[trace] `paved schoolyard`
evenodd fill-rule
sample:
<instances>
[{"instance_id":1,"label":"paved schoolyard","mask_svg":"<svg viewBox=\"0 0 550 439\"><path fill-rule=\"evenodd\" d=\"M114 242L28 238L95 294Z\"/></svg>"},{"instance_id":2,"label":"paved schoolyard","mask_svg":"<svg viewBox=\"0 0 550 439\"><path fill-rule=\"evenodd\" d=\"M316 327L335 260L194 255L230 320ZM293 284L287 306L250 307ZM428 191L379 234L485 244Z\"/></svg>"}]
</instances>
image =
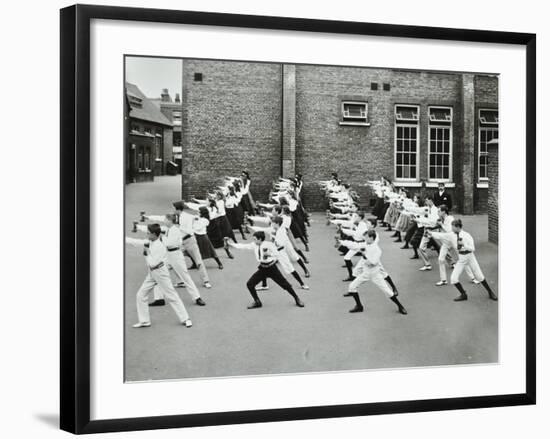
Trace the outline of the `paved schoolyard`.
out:
<instances>
[{"instance_id":1,"label":"paved schoolyard","mask_svg":"<svg viewBox=\"0 0 550 439\"><path fill-rule=\"evenodd\" d=\"M199 288L207 306L200 307L193 304L184 289L178 289L193 321L193 328L187 329L179 324L170 306L151 308L151 328L134 329L130 326L136 322L135 294L147 273L140 250L126 246L125 320L125 375L127 381L134 381L261 374L486 363L498 361L498 302L489 301L483 288L463 281L469 296L468 302L452 302L457 293L453 287L435 287L439 275L435 264L433 272L419 273L420 261L409 259L411 251L401 250L387 232L380 231L384 265L399 289L401 301L410 313L406 317L398 314L395 305L370 283L360 289L366 313L348 314L354 299L341 297L348 285L342 281L347 275L338 252L334 248L334 227L325 225L323 214L314 214L310 232L311 250L307 255L312 276L308 281L311 291L297 290L306 305L303 309L296 307L289 295L270 282L271 290L259 293L265 307L253 311L245 308L252 301L244 284L257 266L251 252L234 250L235 260L229 260L222 249L219 253L226 269L220 271L213 260L207 261L213 289ZM126 229L131 237L131 224L141 210L159 214L171 211L171 202L180 197L180 177L156 177L155 182L126 185ZM492 288L498 295L497 260L498 247L487 241L487 216L461 216L468 231L475 237L479 262ZM194 269L191 275L200 286L199 274Z\"/></svg>"}]
</instances>

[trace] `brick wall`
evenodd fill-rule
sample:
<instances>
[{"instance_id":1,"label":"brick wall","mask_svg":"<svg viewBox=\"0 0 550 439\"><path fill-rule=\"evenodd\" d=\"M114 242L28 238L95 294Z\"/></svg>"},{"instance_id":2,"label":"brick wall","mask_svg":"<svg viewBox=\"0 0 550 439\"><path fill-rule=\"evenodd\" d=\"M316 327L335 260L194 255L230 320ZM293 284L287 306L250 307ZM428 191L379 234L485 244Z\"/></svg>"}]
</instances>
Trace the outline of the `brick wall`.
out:
<instances>
[{"instance_id":1,"label":"brick wall","mask_svg":"<svg viewBox=\"0 0 550 439\"><path fill-rule=\"evenodd\" d=\"M220 183L219 178L228 175L238 176L244 168L249 171L252 179L251 191L255 198L265 200L271 186L271 182L281 174L281 92L282 82L280 64L230 62L195 60L183 60L183 84L182 145L183 149L182 172L182 195L184 199L192 195L200 196ZM195 73L202 73L202 81L195 81Z\"/></svg>"},{"instance_id":2,"label":"brick wall","mask_svg":"<svg viewBox=\"0 0 550 439\"><path fill-rule=\"evenodd\" d=\"M489 153L488 162L488 168L489 186L488 191L487 204L489 223L489 241L498 244L498 211L499 213L498 204L499 169L498 150L498 145L491 145L488 149Z\"/></svg>"},{"instance_id":3,"label":"brick wall","mask_svg":"<svg viewBox=\"0 0 550 439\"><path fill-rule=\"evenodd\" d=\"M476 75L474 80L475 94L475 164L474 169L475 177L475 181L479 182L479 129L480 125L479 120L479 109L498 109L498 79L496 76ZM476 190L475 207L475 212L487 212L487 189L480 188Z\"/></svg>"},{"instance_id":4,"label":"brick wall","mask_svg":"<svg viewBox=\"0 0 550 439\"><path fill-rule=\"evenodd\" d=\"M474 209L475 213L483 214L488 212L487 211L488 193L488 189L486 188L477 188L475 195L474 202Z\"/></svg>"},{"instance_id":5,"label":"brick wall","mask_svg":"<svg viewBox=\"0 0 550 439\"><path fill-rule=\"evenodd\" d=\"M428 105L453 106L455 120L460 120L461 114L457 103L460 99L460 75L359 68L350 68L319 66L296 66L296 125L296 170L305 176L305 194L309 208L324 208L324 203L316 182L329 176L335 170L343 180L351 183L363 199L369 196L367 188L363 186L365 181L377 179L382 175L394 179L394 105L398 103L420 105L420 120L418 165L420 178L428 178L428 156L426 146L428 142ZM369 126L339 126L342 99L369 101ZM459 157L462 143L461 134L456 128L453 137L453 156ZM371 90L371 82L378 82L378 90ZM383 83L390 83L390 91L383 91ZM455 169L454 179L459 179L462 174Z\"/></svg>"},{"instance_id":6,"label":"brick wall","mask_svg":"<svg viewBox=\"0 0 550 439\"><path fill-rule=\"evenodd\" d=\"M338 172L343 180L351 183L362 198L362 204L368 205L369 189L363 184L368 180L377 179L382 175L394 179L394 104L414 104L420 106L418 177L426 179L428 175L429 106L447 106L453 108L453 175L456 210L464 210L465 191L469 192L467 208L472 209L474 198L482 202L475 205L483 207L483 195L474 197L475 133L474 100L493 101L497 96L494 91L496 78L470 76L468 87L468 146L470 155L466 161L464 155L465 118L463 101L464 83L462 74L406 71L384 69L299 65L282 68L281 64L248 63L223 61L183 60L182 130L183 148L182 196L203 195L205 191L217 185L222 175L238 175L242 169L249 169L252 179L252 191L256 198L264 200L272 181L284 171L289 174L293 170L304 175L304 195L307 207L312 210L325 209L325 202L316 182L328 178L331 172ZM370 126L340 126L342 100L368 101ZM295 100L294 118L286 107ZM195 73L202 73L202 81L195 80ZM371 90L371 83L378 83L378 90ZM390 91L384 90L384 83L390 84ZM286 98L283 103L283 84ZM465 189L464 174L468 179Z\"/></svg>"}]
</instances>

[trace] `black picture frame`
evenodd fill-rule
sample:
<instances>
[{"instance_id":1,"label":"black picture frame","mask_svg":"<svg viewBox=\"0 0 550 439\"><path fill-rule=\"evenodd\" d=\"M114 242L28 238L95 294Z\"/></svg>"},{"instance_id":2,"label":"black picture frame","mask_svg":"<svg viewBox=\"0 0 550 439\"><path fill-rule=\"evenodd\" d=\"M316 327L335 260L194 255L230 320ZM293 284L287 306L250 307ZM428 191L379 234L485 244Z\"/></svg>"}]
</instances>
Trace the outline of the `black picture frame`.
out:
<instances>
[{"instance_id":1,"label":"black picture frame","mask_svg":"<svg viewBox=\"0 0 550 439\"><path fill-rule=\"evenodd\" d=\"M417 412L535 404L536 398L536 114L536 34L352 22L167 10L83 5L74 5L61 10L60 30L61 148L60 160L61 178L61 220L60 363L60 428L75 434L264 422L411 412ZM90 22L94 19L118 20L299 31L457 41L513 44L526 46L526 144L527 148L526 215L526 358L525 393L502 395L293 408L116 419L90 420L90 202Z\"/></svg>"}]
</instances>

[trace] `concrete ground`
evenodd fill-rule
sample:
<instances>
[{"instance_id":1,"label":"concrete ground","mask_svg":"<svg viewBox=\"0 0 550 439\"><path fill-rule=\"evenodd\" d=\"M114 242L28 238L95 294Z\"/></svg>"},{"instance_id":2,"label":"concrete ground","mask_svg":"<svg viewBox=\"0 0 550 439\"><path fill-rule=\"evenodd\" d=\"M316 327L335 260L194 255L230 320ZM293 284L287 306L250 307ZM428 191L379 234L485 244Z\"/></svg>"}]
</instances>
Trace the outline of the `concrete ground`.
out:
<instances>
[{"instance_id":1,"label":"concrete ground","mask_svg":"<svg viewBox=\"0 0 550 439\"><path fill-rule=\"evenodd\" d=\"M342 297L348 284L341 281L347 276L340 257L334 246L334 227L325 225L324 214L314 214L310 232L311 251L307 254L312 277L306 280L311 291L297 290L306 306L298 309L289 295L270 281L270 290L259 293L265 307L253 311L245 308L252 301L244 285L257 266L251 252L234 250L235 260L228 260L223 251L219 253L226 269L220 271L213 260L206 261L213 289L198 288L207 304L204 308L194 305L184 289L177 289L194 322L190 329L181 326L170 306L151 308L152 327L135 330L131 325L136 322L135 295L147 272L140 250L126 246L125 319L125 375L127 381L135 381L266 374L487 363L498 361L498 302L489 301L483 288L462 279L469 296L469 301L457 303L452 300L458 292L452 287L435 287L438 276L436 254L431 254L435 269L430 272L418 272L421 262L409 259L413 251L400 249L387 232L380 230L384 265L400 291L400 299L410 313L406 316L398 314L395 306L370 282L361 288L362 300L367 309L365 313L348 314L354 299ZM171 211L171 202L179 199L181 176L157 177L153 183L130 184L126 188L126 228L129 236L143 236L130 233L132 221L137 218L140 210L159 214ZM487 215L462 217L466 230L472 234L476 242L478 260L492 289L498 294L497 246L487 241ZM194 269L191 274L199 286L201 280Z\"/></svg>"}]
</instances>

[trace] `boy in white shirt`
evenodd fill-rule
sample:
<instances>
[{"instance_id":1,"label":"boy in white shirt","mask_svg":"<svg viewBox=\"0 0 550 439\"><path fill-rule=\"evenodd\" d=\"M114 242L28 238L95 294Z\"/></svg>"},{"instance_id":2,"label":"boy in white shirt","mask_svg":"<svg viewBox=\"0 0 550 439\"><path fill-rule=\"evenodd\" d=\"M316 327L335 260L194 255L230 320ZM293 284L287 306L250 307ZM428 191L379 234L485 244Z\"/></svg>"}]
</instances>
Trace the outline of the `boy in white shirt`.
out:
<instances>
[{"instance_id":1,"label":"boy in white shirt","mask_svg":"<svg viewBox=\"0 0 550 439\"><path fill-rule=\"evenodd\" d=\"M138 317L138 322L132 326L135 328L150 327L151 325L148 301L148 296L157 285L160 288L165 298L170 304L182 324L187 327L191 327L192 323L184 305L173 286L166 265L166 247L160 238L161 228L159 224L148 224L148 239L138 239L126 237L126 243L136 247L143 246L143 252L148 270L147 275L142 285L136 295L136 301Z\"/></svg>"},{"instance_id":2,"label":"boy in white shirt","mask_svg":"<svg viewBox=\"0 0 550 439\"><path fill-rule=\"evenodd\" d=\"M444 240L452 247L458 251L459 256L451 275L451 282L458 290L460 294L453 300L458 302L467 300L467 294L460 282L459 278L466 267L471 269L476 280L483 285L487 292L490 299L496 301L498 299L488 284L481 270L475 255L475 246L473 238L469 233L464 231L461 219L457 219L452 222L452 232L448 233L428 232L428 236L433 237L437 239Z\"/></svg>"},{"instance_id":3,"label":"boy in white shirt","mask_svg":"<svg viewBox=\"0 0 550 439\"><path fill-rule=\"evenodd\" d=\"M360 263L364 264L360 272L356 272L357 276L350 284L348 290L348 295L352 296L356 303L355 307L349 311L352 313L363 312L364 308L359 297L358 289L361 284L370 280L380 289L397 305L399 313L406 315L407 311L400 302L397 297L398 295L397 291L393 291L384 279L380 258L381 258L382 252L376 241L377 235L376 231L371 229L366 232L366 244L361 249L362 256L364 260Z\"/></svg>"}]
</instances>

